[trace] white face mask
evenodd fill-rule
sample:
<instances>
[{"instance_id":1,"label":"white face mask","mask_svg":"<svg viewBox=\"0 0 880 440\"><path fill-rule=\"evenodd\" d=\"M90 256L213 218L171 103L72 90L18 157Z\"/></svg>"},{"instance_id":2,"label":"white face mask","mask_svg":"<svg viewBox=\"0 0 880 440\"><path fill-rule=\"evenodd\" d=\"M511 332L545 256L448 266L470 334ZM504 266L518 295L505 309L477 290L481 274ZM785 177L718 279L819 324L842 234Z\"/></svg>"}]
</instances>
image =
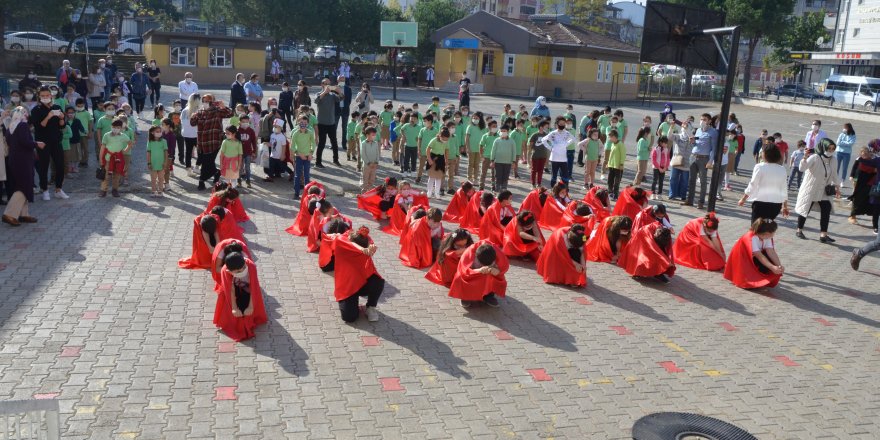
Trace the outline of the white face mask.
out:
<instances>
[{"instance_id":1,"label":"white face mask","mask_svg":"<svg viewBox=\"0 0 880 440\"><path fill-rule=\"evenodd\" d=\"M52 99L50 98L42 98L41 97L40 102L44 104L48 104L52 102Z\"/></svg>"},{"instance_id":2,"label":"white face mask","mask_svg":"<svg viewBox=\"0 0 880 440\"><path fill-rule=\"evenodd\" d=\"M28 100L28 101L33 99L34 95L32 94L26 94L24 95L26 100Z\"/></svg>"},{"instance_id":3,"label":"white face mask","mask_svg":"<svg viewBox=\"0 0 880 440\"><path fill-rule=\"evenodd\" d=\"M250 125L250 124L245 122L241 122L240 125L240 127L244 129L249 127Z\"/></svg>"},{"instance_id":4,"label":"white face mask","mask_svg":"<svg viewBox=\"0 0 880 440\"><path fill-rule=\"evenodd\" d=\"M190 84L192 82L192 78L185 78L185 82L188 84Z\"/></svg>"},{"instance_id":5,"label":"white face mask","mask_svg":"<svg viewBox=\"0 0 880 440\"><path fill-rule=\"evenodd\" d=\"M86 108L83 106L77 106L76 109L78 111L82 111Z\"/></svg>"},{"instance_id":6,"label":"white face mask","mask_svg":"<svg viewBox=\"0 0 880 440\"><path fill-rule=\"evenodd\" d=\"M501 137L503 138L507 138L509 136L509 132L507 131L502 131L500 134Z\"/></svg>"},{"instance_id":7,"label":"white face mask","mask_svg":"<svg viewBox=\"0 0 880 440\"><path fill-rule=\"evenodd\" d=\"M282 87L282 90L286 92L290 90L290 88L288 87Z\"/></svg>"},{"instance_id":8,"label":"white face mask","mask_svg":"<svg viewBox=\"0 0 880 440\"><path fill-rule=\"evenodd\" d=\"M153 69L154 68L156 67L156 63L150 63L150 65Z\"/></svg>"},{"instance_id":9,"label":"white face mask","mask_svg":"<svg viewBox=\"0 0 880 440\"><path fill-rule=\"evenodd\" d=\"M567 129L572 129L573 125L574 124L567 123L566 126Z\"/></svg>"},{"instance_id":10,"label":"white face mask","mask_svg":"<svg viewBox=\"0 0 880 440\"><path fill-rule=\"evenodd\" d=\"M818 125L813 124L812 126L811 124L811 128L813 131L817 131L819 127Z\"/></svg>"},{"instance_id":11,"label":"white face mask","mask_svg":"<svg viewBox=\"0 0 880 440\"><path fill-rule=\"evenodd\" d=\"M490 133L494 134L498 131L497 128L490 128Z\"/></svg>"},{"instance_id":12,"label":"white face mask","mask_svg":"<svg viewBox=\"0 0 880 440\"><path fill-rule=\"evenodd\" d=\"M700 128L703 130L707 129L709 125L708 122L700 120Z\"/></svg>"},{"instance_id":13,"label":"white face mask","mask_svg":"<svg viewBox=\"0 0 880 440\"><path fill-rule=\"evenodd\" d=\"M121 129L117 128L114 128L111 130L114 135L117 135L121 133Z\"/></svg>"},{"instance_id":14,"label":"white face mask","mask_svg":"<svg viewBox=\"0 0 880 440\"><path fill-rule=\"evenodd\" d=\"M202 103L200 107L202 109L208 109L209 105L208 103Z\"/></svg>"},{"instance_id":15,"label":"white face mask","mask_svg":"<svg viewBox=\"0 0 880 440\"><path fill-rule=\"evenodd\" d=\"M140 68L139 68L135 71L138 73L142 73L142 69Z\"/></svg>"},{"instance_id":16,"label":"white face mask","mask_svg":"<svg viewBox=\"0 0 880 440\"><path fill-rule=\"evenodd\" d=\"M460 123L461 122L461 118L459 117L455 117L454 120L456 123Z\"/></svg>"},{"instance_id":17,"label":"white face mask","mask_svg":"<svg viewBox=\"0 0 880 440\"><path fill-rule=\"evenodd\" d=\"M449 129L450 134L453 135L455 134L456 130L457 129L453 127Z\"/></svg>"},{"instance_id":18,"label":"white face mask","mask_svg":"<svg viewBox=\"0 0 880 440\"><path fill-rule=\"evenodd\" d=\"M105 63L101 63L98 65L102 68L106 67L105 66Z\"/></svg>"},{"instance_id":19,"label":"white face mask","mask_svg":"<svg viewBox=\"0 0 880 440\"><path fill-rule=\"evenodd\" d=\"M278 107L274 105L270 105L269 108L271 110L273 110L277 108Z\"/></svg>"},{"instance_id":20,"label":"white face mask","mask_svg":"<svg viewBox=\"0 0 880 440\"><path fill-rule=\"evenodd\" d=\"M274 127L273 130L275 133L279 133L281 132L281 128L279 127Z\"/></svg>"},{"instance_id":21,"label":"white face mask","mask_svg":"<svg viewBox=\"0 0 880 440\"><path fill-rule=\"evenodd\" d=\"M345 87L346 83L344 82L339 82L338 85L340 88ZM365 90L362 91L366 92Z\"/></svg>"},{"instance_id":22,"label":"white face mask","mask_svg":"<svg viewBox=\"0 0 880 440\"><path fill-rule=\"evenodd\" d=\"M246 277L247 275L247 271L246 269L239 272L232 272L233 277L237 279L241 279Z\"/></svg>"},{"instance_id":23,"label":"white face mask","mask_svg":"<svg viewBox=\"0 0 880 440\"><path fill-rule=\"evenodd\" d=\"M179 111L181 110L181 106L179 105L174 105L173 108L175 111Z\"/></svg>"},{"instance_id":24,"label":"white face mask","mask_svg":"<svg viewBox=\"0 0 880 440\"><path fill-rule=\"evenodd\" d=\"M19 103L20 101L20 97L16 96L13 96L9 99L11 99L11 102L15 103Z\"/></svg>"},{"instance_id":25,"label":"white face mask","mask_svg":"<svg viewBox=\"0 0 880 440\"><path fill-rule=\"evenodd\" d=\"M472 124L474 125L478 125L479 123L479 119L475 118L472 119Z\"/></svg>"}]
</instances>

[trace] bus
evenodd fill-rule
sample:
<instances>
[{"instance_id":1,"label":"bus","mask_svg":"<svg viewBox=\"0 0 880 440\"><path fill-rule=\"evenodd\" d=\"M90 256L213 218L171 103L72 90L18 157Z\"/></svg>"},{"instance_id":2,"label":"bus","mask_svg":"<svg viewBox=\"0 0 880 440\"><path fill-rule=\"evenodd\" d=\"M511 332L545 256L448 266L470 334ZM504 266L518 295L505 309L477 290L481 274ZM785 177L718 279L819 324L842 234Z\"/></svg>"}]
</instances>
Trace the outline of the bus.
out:
<instances>
[{"instance_id":1,"label":"bus","mask_svg":"<svg viewBox=\"0 0 880 440\"><path fill-rule=\"evenodd\" d=\"M869 111L874 111L878 104L880 104L880 78L874 78L861 76L831 75L826 82L824 93L831 101L832 105L837 102L847 105L853 105Z\"/></svg>"}]
</instances>

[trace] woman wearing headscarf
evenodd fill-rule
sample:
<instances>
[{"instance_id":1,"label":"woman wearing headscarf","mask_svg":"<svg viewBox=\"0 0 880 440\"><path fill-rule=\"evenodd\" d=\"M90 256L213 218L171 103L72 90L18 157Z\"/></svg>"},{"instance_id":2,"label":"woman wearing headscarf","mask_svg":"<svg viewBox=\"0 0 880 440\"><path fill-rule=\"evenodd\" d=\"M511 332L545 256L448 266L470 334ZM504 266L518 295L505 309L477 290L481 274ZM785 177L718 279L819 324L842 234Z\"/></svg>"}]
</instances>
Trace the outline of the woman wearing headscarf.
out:
<instances>
[{"instance_id":1,"label":"woman wearing headscarf","mask_svg":"<svg viewBox=\"0 0 880 440\"><path fill-rule=\"evenodd\" d=\"M9 150L8 156L7 183L11 196L2 217L2 221L12 226L18 226L22 223L36 223L37 219L29 215L28 203L34 201L34 194L35 148L45 148L44 142L34 142L28 123L29 113L26 108L19 106L14 109L9 120L5 121L3 131Z\"/></svg>"},{"instance_id":2,"label":"woman wearing headscarf","mask_svg":"<svg viewBox=\"0 0 880 440\"><path fill-rule=\"evenodd\" d=\"M827 232L832 208L831 197L840 197L840 179L837 173L837 161L834 155L836 147L835 141L825 138L816 143L815 150L807 148L804 158L801 162L799 168L804 174L803 181L798 193L795 211L798 215L798 221L796 236L802 239L806 239L802 231L807 218L814 206L818 205L820 209L820 242L825 243L832 243L836 240L829 238Z\"/></svg>"},{"instance_id":3,"label":"woman wearing headscarf","mask_svg":"<svg viewBox=\"0 0 880 440\"><path fill-rule=\"evenodd\" d=\"M530 113L530 118L533 117L538 116L546 120L550 120L550 113L549 109L546 104L546 98L543 96L539 96L536 100L533 108Z\"/></svg>"},{"instance_id":4,"label":"woman wearing headscarf","mask_svg":"<svg viewBox=\"0 0 880 440\"><path fill-rule=\"evenodd\" d=\"M28 89L33 92L37 90L42 86L41 82L37 78L36 73L32 70L28 70L24 78L19 81L18 85L18 89L23 92Z\"/></svg>"}]
</instances>

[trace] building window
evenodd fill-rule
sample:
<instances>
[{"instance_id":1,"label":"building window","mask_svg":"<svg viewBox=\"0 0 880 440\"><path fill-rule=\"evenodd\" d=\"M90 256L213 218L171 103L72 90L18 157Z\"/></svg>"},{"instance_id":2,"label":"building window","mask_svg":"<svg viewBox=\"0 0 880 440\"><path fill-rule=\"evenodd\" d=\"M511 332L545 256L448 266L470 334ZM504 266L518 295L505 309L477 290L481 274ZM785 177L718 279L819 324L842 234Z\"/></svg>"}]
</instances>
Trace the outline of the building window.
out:
<instances>
[{"instance_id":1,"label":"building window","mask_svg":"<svg viewBox=\"0 0 880 440\"><path fill-rule=\"evenodd\" d=\"M634 63L630 65L630 75L629 83L634 84L638 83L637 82L637 75L639 74L639 70L640 66L638 63Z\"/></svg>"},{"instance_id":2,"label":"building window","mask_svg":"<svg viewBox=\"0 0 880 440\"><path fill-rule=\"evenodd\" d=\"M552 60L552 74L557 75L561 75L563 74L564 64L564 58L560 57L554 57Z\"/></svg>"},{"instance_id":3,"label":"building window","mask_svg":"<svg viewBox=\"0 0 880 440\"><path fill-rule=\"evenodd\" d=\"M536 8L532 6L525 6L525 5L520 7L520 14L525 16L534 15L536 12Z\"/></svg>"},{"instance_id":4,"label":"building window","mask_svg":"<svg viewBox=\"0 0 880 440\"><path fill-rule=\"evenodd\" d=\"M494 74L494 51L483 51L483 58L482 62L483 68L483 74Z\"/></svg>"},{"instance_id":5,"label":"building window","mask_svg":"<svg viewBox=\"0 0 880 440\"><path fill-rule=\"evenodd\" d=\"M625 62L624 67L624 73L622 82L625 84L629 83L630 73L630 64Z\"/></svg>"},{"instance_id":6,"label":"building window","mask_svg":"<svg viewBox=\"0 0 880 440\"><path fill-rule=\"evenodd\" d=\"M515 58L516 58L514 54L504 54L504 76L515 76Z\"/></svg>"},{"instance_id":7,"label":"building window","mask_svg":"<svg viewBox=\"0 0 880 440\"><path fill-rule=\"evenodd\" d=\"M853 31L853 36L854 38L859 36L860 34L860 28L854 28Z\"/></svg>"},{"instance_id":8,"label":"building window","mask_svg":"<svg viewBox=\"0 0 880 440\"><path fill-rule=\"evenodd\" d=\"M209 48L209 67L222 68L233 68L232 49L226 48Z\"/></svg>"},{"instance_id":9,"label":"building window","mask_svg":"<svg viewBox=\"0 0 880 440\"><path fill-rule=\"evenodd\" d=\"M196 48L191 46L172 46L170 50L170 65L183 66L196 66Z\"/></svg>"},{"instance_id":10,"label":"building window","mask_svg":"<svg viewBox=\"0 0 880 440\"><path fill-rule=\"evenodd\" d=\"M597 74L596 78L596 82L603 82L604 80L604 61L598 61Z\"/></svg>"},{"instance_id":11,"label":"building window","mask_svg":"<svg viewBox=\"0 0 880 440\"><path fill-rule=\"evenodd\" d=\"M611 82L612 78L613 68L613 63L609 61L610 62L606 62L605 71L605 82Z\"/></svg>"}]
</instances>

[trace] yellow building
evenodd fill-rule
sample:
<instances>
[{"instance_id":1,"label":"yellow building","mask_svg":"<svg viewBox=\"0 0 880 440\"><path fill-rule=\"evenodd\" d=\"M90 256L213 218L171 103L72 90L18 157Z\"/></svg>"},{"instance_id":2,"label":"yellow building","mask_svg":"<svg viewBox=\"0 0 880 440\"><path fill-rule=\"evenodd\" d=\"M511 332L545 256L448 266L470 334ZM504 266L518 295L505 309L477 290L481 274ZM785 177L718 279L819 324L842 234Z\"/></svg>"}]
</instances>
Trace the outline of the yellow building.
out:
<instances>
[{"instance_id":1,"label":"yellow building","mask_svg":"<svg viewBox=\"0 0 880 440\"><path fill-rule=\"evenodd\" d=\"M231 83L238 72L245 73L247 77L252 73L263 75L266 69L266 49L267 41L253 38L245 38L189 33L175 33L150 30L143 35L144 43L144 53L147 60L155 59L161 70L163 83L174 84L183 79L184 72L192 72L197 83L208 84L222 84Z\"/></svg>"},{"instance_id":2,"label":"yellow building","mask_svg":"<svg viewBox=\"0 0 880 440\"><path fill-rule=\"evenodd\" d=\"M437 30L432 36L432 41L436 44L435 57L436 82L438 87L456 88L463 71L472 82L471 91L526 96L542 96L579 100L608 100L614 86L616 99L635 99L638 90L639 48L606 36L569 24L565 16L532 16L529 21L504 18L480 11Z\"/></svg>"}]
</instances>

